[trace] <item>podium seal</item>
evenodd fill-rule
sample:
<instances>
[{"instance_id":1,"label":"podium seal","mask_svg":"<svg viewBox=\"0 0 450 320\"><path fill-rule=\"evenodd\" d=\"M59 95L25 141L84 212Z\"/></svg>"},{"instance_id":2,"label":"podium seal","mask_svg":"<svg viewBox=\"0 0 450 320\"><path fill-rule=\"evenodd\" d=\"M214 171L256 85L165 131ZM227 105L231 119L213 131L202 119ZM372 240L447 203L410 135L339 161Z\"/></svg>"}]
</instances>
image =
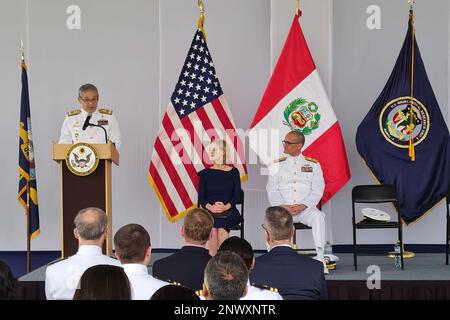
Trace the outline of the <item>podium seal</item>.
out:
<instances>
[{"instance_id":1,"label":"podium seal","mask_svg":"<svg viewBox=\"0 0 450 320\"><path fill-rule=\"evenodd\" d=\"M77 143L71 146L66 155L65 161L68 168L72 173L78 176L85 176L89 175L95 171L99 163L99 156L97 151L91 144L80 142L82 143Z\"/></svg>"}]
</instances>

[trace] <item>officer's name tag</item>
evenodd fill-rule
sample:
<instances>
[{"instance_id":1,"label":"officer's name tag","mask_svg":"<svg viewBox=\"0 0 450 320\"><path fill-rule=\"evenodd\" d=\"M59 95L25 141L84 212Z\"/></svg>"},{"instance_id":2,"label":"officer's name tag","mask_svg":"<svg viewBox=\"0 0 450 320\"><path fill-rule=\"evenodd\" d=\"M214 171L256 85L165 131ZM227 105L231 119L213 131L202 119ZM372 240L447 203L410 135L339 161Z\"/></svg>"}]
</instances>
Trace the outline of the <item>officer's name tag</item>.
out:
<instances>
[{"instance_id":1,"label":"officer's name tag","mask_svg":"<svg viewBox=\"0 0 450 320\"><path fill-rule=\"evenodd\" d=\"M100 119L102 120L98 120L98 125L103 125L101 126L108 125L108 120L106 119Z\"/></svg>"},{"instance_id":2,"label":"officer's name tag","mask_svg":"<svg viewBox=\"0 0 450 320\"><path fill-rule=\"evenodd\" d=\"M308 165L303 165L301 168L301 172L313 172L313 170L312 166Z\"/></svg>"}]
</instances>

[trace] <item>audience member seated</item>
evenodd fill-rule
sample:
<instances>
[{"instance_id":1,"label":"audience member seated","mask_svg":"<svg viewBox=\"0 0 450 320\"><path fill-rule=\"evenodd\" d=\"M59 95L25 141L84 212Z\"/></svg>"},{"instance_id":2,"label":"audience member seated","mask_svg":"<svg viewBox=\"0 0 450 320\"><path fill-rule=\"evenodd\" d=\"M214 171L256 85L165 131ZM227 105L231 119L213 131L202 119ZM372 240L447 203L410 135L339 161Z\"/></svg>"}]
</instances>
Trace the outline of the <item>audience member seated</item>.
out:
<instances>
[{"instance_id":1,"label":"audience member seated","mask_svg":"<svg viewBox=\"0 0 450 320\"><path fill-rule=\"evenodd\" d=\"M291 246L291 239L295 231L293 225L292 215L283 207L269 207L266 211L263 227L265 235L265 239L269 248L269 252L257 258L254 268L250 276L252 283L278 288L279 292L285 300L300 300L327 299L327 294L326 283L324 277L323 263L314 259L299 255Z\"/></svg>"},{"instance_id":2,"label":"audience member seated","mask_svg":"<svg viewBox=\"0 0 450 320\"><path fill-rule=\"evenodd\" d=\"M229 251L223 251L218 253L213 257L212 257L205 268L205 272L203 290L203 294L206 300L238 300L247 294L248 270L244 262L241 257L234 253Z\"/></svg>"},{"instance_id":3,"label":"audience member seated","mask_svg":"<svg viewBox=\"0 0 450 320\"><path fill-rule=\"evenodd\" d=\"M184 241L184 246L176 253L167 257L154 262L152 268L152 273L156 278L173 283L174 282L197 291L202 289L204 277L204 269L211 257L206 248L206 242L210 239L213 226L213 219L210 213L203 209L198 208L193 209L185 216L183 225L180 229L180 234Z\"/></svg>"},{"instance_id":4,"label":"audience member seated","mask_svg":"<svg viewBox=\"0 0 450 320\"><path fill-rule=\"evenodd\" d=\"M14 278L10 268L5 262L1 261L0 262L0 300L15 300L16 298L16 279Z\"/></svg>"},{"instance_id":5,"label":"audience member seated","mask_svg":"<svg viewBox=\"0 0 450 320\"><path fill-rule=\"evenodd\" d=\"M157 290L152 296L149 300L200 300L200 298L195 291L189 288L183 286L173 285L166 285Z\"/></svg>"},{"instance_id":6,"label":"audience member seated","mask_svg":"<svg viewBox=\"0 0 450 320\"><path fill-rule=\"evenodd\" d=\"M247 267L250 273L254 267L255 263L255 260L252 247L249 242L244 239L235 236L229 238L223 242L219 249L219 252L224 251L228 251L233 252L240 256L243 260ZM275 288L259 288L250 284L248 281L247 286L247 294L240 300L283 300L281 296Z\"/></svg>"},{"instance_id":7,"label":"audience member seated","mask_svg":"<svg viewBox=\"0 0 450 320\"><path fill-rule=\"evenodd\" d=\"M149 234L141 225L135 224L129 224L120 228L116 233L114 237L115 255L120 261L131 284L133 300L148 300L154 293L158 289L168 284L160 280L154 278L148 274L148 267L151 257L151 243Z\"/></svg>"},{"instance_id":8,"label":"audience member seated","mask_svg":"<svg viewBox=\"0 0 450 320\"><path fill-rule=\"evenodd\" d=\"M73 300L131 300L131 290L130 283L122 267L110 265L97 265L87 269L81 277L78 288L76 289Z\"/></svg>"},{"instance_id":9,"label":"audience member seated","mask_svg":"<svg viewBox=\"0 0 450 320\"><path fill-rule=\"evenodd\" d=\"M98 208L87 208L81 210L76 216L74 220L75 225L74 234L79 243L79 249L75 255L61 261L58 261L47 266L46 272L45 287L46 296L48 300L71 300L73 297L81 276L85 270L92 266L103 264L120 266L120 262L117 260L102 254L102 247L109 231L107 227L108 218L105 212Z\"/></svg>"},{"instance_id":10,"label":"audience member seated","mask_svg":"<svg viewBox=\"0 0 450 320\"><path fill-rule=\"evenodd\" d=\"M241 195L241 187L240 174L237 168L229 165L227 154L228 150L225 140L215 140L209 146L209 157L213 164L210 168L206 168L198 173L199 181L198 201L200 206L210 211L214 218L214 228L213 237L208 243L210 254L215 255L221 243L228 238L231 227L239 224L242 219L240 214L235 205L239 202Z\"/></svg>"}]
</instances>

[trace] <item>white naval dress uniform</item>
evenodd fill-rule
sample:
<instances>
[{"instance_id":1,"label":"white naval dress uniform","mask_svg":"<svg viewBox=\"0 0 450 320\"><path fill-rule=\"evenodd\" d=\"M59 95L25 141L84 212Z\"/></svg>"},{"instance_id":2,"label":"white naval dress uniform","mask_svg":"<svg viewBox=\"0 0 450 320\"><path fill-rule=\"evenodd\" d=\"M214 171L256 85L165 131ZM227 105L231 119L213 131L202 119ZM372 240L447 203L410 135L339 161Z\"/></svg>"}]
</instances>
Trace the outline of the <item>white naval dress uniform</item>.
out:
<instances>
[{"instance_id":1,"label":"white naval dress uniform","mask_svg":"<svg viewBox=\"0 0 450 320\"><path fill-rule=\"evenodd\" d=\"M293 216L294 223L300 222L311 227L318 260L323 261L323 250L325 243L325 214L316 208L316 206L322 198L325 184L321 167L317 160L305 157L301 154L293 158L292 156L283 157L273 163L269 168L269 176L266 189L268 194L269 201L272 206L302 204L308 206L304 211L297 215Z\"/></svg>"},{"instance_id":2,"label":"white naval dress uniform","mask_svg":"<svg viewBox=\"0 0 450 320\"><path fill-rule=\"evenodd\" d=\"M156 279L149 274L146 266L142 264L135 264L132 263L128 264L124 264L123 267L126 274L130 282L132 291L132 300L149 300L154 293L160 288L166 285L169 285L169 283Z\"/></svg>"},{"instance_id":3,"label":"white naval dress uniform","mask_svg":"<svg viewBox=\"0 0 450 320\"><path fill-rule=\"evenodd\" d=\"M61 135L58 143L63 144L69 144L83 142L94 144L101 144L106 143L104 130L98 127L89 126L83 132L82 128L88 114L83 108L70 111L64 120L61 130ZM101 108L92 113L90 123L103 126L106 130L108 139L115 144L116 148L119 150L121 143L121 138L119 126L116 118L112 111L108 109Z\"/></svg>"},{"instance_id":4,"label":"white naval dress uniform","mask_svg":"<svg viewBox=\"0 0 450 320\"><path fill-rule=\"evenodd\" d=\"M102 254L102 249L95 245L81 245L76 254L66 259L50 265L46 268L45 291L47 300L72 300L80 279L85 270L96 265L108 265L121 266L119 261Z\"/></svg>"},{"instance_id":5,"label":"white naval dress uniform","mask_svg":"<svg viewBox=\"0 0 450 320\"><path fill-rule=\"evenodd\" d=\"M251 285L249 281L248 280L247 289L247 294L239 300L283 300L282 296L277 292L259 288Z\"/></svg>"}]
</instances>

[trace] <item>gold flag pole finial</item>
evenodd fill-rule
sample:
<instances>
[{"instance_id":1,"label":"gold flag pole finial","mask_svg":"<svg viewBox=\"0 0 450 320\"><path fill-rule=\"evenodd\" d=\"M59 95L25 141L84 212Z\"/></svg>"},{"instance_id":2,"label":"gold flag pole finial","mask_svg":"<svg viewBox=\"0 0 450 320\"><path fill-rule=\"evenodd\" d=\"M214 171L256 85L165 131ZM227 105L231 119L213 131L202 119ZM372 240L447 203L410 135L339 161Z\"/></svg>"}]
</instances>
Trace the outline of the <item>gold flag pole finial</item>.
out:
<instances>
[{"instance_id":1,"label":"gold flag pole finial","mask_svg":"<svg viewBox=\"0 0 450 320\"><path fill-rule=\"evenodd\" d=\"M19 51L20 49L21 62L24 62L25 58L24 53L24 47L22 39L20 43L20 47Z\"/></svg>"},{"instance_id":2,"label":"gold flag pole finial","mask_svg":"<svg viewBox=\"0 0 450 320\"><path fill-rule=\"evenodd\" d=\"M205 12L205 8L203 0L198 0L198 6L200 14L200 17L198 21L198 27L201 31L202 32L204 37L206 42L206 37L205 32L203 28L203 24L205 19L204 12Z\"/></svg>"},{"instance_id":3,"label":"gold flag pole finial","mask_svg":"<svg viewBox=\"0 0 450 320\"><path fill-rule=\"evenodd\" d=\"M204 16L204 4L203 0L198 0L198 6L200 13L200 18L203 18Z\"/></svg>"},{"instance_id":4,"label":"gold flag pole finial","mask_svg":"<svg viewBox=\"0 0 450 320\"><path fill-rule=\"evenodd\" d=\"M301 16L301 12L299 2L299 0L296 0L296 14L297 16Z\"/></svg>"},{"instance_id":5,"label":"gold flag pole finial","mask_svg":"<svg viewBox=\"0 0 450 320\"><path fill-rule=\"evenodd\" d=\"M21 66L26 68L25 59L25 51L23 42L21 39L19 51L20 52Z\"/></svg>"}]
</instances>

